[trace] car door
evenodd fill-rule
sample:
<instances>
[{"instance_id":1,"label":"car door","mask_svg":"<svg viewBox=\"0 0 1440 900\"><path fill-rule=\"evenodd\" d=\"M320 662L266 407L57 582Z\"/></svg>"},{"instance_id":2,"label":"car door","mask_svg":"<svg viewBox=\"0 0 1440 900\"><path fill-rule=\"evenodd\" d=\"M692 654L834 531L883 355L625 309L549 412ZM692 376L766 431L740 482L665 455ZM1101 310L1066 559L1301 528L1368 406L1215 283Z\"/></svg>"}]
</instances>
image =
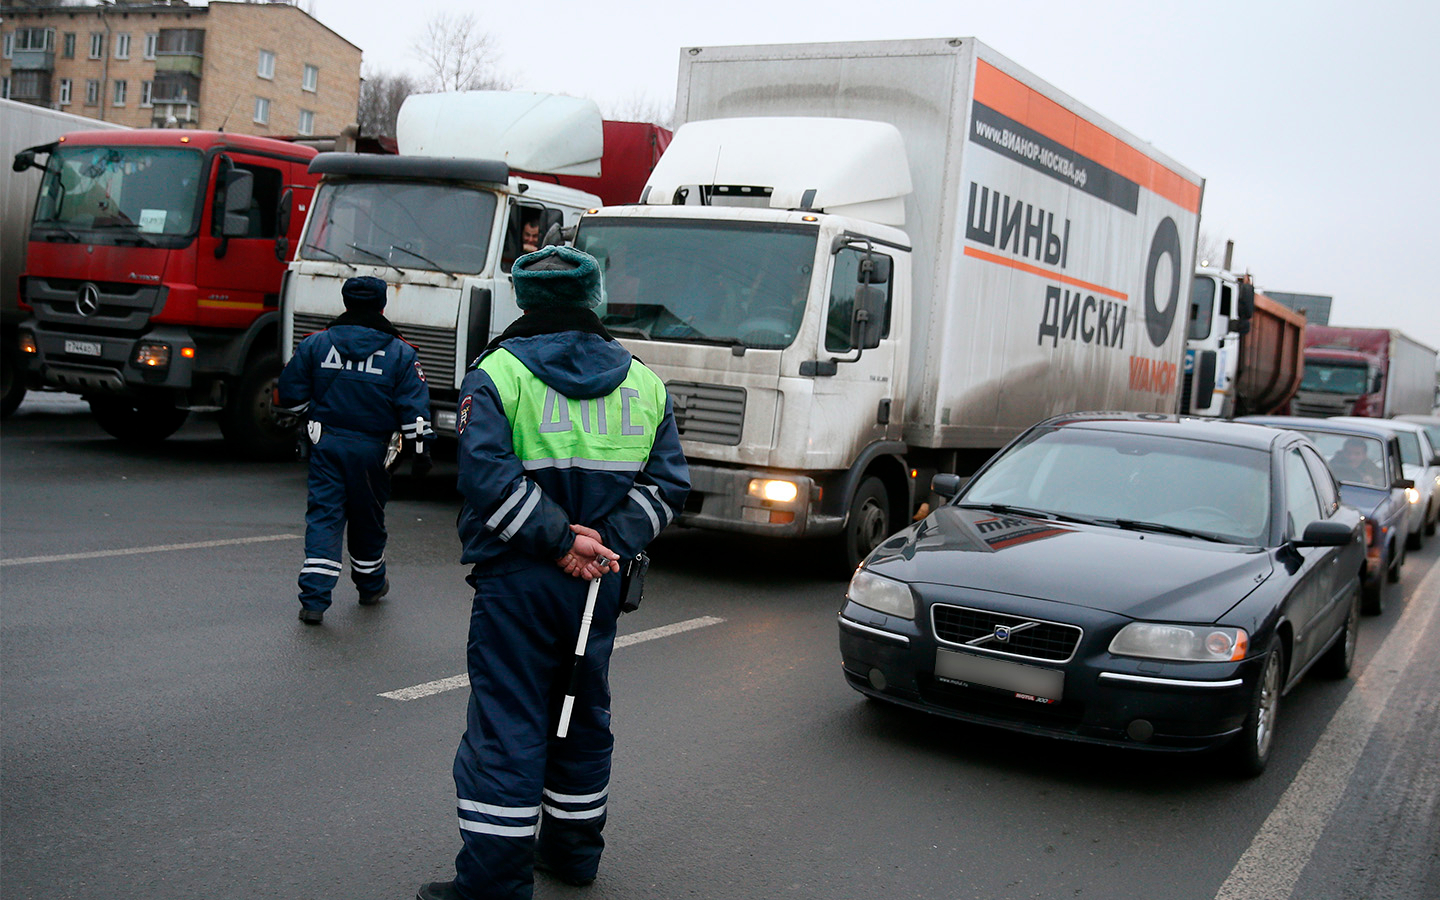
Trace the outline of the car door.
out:
<instances>
[{"instance_id":1,"label":"car door","mask_svg":"<svg viewBox=\"0 0 1440 900\"><path fill-rule=\"evenodd\" d=\"M1325 627L1333 601L1334 585L1337 576L1339 555L1333 547L1293 548L1281 561L1292 582L1286 613L1294 629L1294 671L1299 671L1322 649L1333 630ZM1299 444L1292 444L1284 451L1283 468L1287 539L1299 539L1309 525L1326 517L1309 467Z\"/></svg>"},{"instance_id":2,"label":"car door","mask_svg":"<svg viewBox=\"0 0 1440 900\"><path fill-rule=\"evenodd\" d=\"M1328 601L1322 608L1320 614L1325 623L1321 633L1332 633L1344 623L1349 611L1348 601L1352 599L1355 583L1359 581L1364 552L1363 543L1350 548L1313 548L1330 552L1330 559L1327 589ZM1317 493L1323 517L1328 519L1336 515L1341 507L1339 487L1320 454L1311 447L1302 445L1300 449L1301 455L1309 468Z\"/></svg>"}]
</instances>

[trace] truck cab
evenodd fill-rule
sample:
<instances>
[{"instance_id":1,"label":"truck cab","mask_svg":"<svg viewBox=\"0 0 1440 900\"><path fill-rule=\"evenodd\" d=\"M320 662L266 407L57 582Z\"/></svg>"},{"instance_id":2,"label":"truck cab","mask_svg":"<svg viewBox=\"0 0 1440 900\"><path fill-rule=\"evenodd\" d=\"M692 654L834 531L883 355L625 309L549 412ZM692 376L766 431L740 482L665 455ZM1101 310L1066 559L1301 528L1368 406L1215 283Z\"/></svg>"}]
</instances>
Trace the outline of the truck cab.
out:
<instances>
[{"instance_id":1,"label":"truck cab","mask_svg":"<svg viewBox=\"0 0 1440 900\"><path fill-rule=\"evenodd\" d=\"M547 177L601 175L602 121L594 102L528 92L482 92L412 95L402 108L398 128L399 157L321 153L310 168L322 181L283 289L281 341L287 359L299 341L344 311L340 288L347 277L373 275L391 284L385 314L417 349L429 385L436 432L453 438L458 391L466 369L493 336L519 315L508 270L515 259L527 251L527 240L556 241L576 225L582 212L602 205L598 195L548 182Z\"/></svg>"},{"instance_id":2,"label":"truck cab","mask_svg":"<svg viewBox=\"0 0 1440 900\"><path fill-rule=\"evenodd\" d=\"M1195 273L1192 283L1180 411L1191 415L1228 418L1234 415L1235 399L1232 388L1238 373L1240 338L1249 328L1254 312L1254 287L1247 277L1239 277L1227 270L1202 265Z\"/></svg>"}]
</instances>

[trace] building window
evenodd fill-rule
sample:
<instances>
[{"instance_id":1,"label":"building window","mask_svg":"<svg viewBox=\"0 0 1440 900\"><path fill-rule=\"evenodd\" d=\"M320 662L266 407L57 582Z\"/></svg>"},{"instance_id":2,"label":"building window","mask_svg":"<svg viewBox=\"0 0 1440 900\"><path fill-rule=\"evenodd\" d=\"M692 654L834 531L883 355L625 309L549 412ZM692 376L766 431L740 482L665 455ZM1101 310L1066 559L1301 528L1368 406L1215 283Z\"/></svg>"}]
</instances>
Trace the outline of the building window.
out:
<instances>
[{"instance_id":1,"label":"building window","mask_svg":"<svg viewBox=\"0 0 1440 900\"><path fill-rule=\"evenodd\" d=\"M59 90L58 103L62 106L67 106L71 104L72 98L72 80L68 78L63 78L59 80Z\"/></svg>"},{"instance_id":2,"label":"building window","mask_svg":"<svg viewBox=\"0 0 1440 900\"><path fill-rule=\"evenodd\" d=\"M141 85L140 107L153 107L153 81L147 80L142 80Z\"/></svg>"},{"instance_id":3,"label":"building window","mask_svg":"<svg viewBox=\"0 0 1440 900\"><path fill-rule=\"evenodd\" d=\"M11 79L7 76L0 77L0 98L6 99L10 99L11 91Z\"/></svg>"},{"instance_id":4,"label":"building window","mask_svg":"<svg viewBox=\"0 0 1440 900\"><path fill-rule=\"evenodd\" d=\"M253 121L258 124L268 124L270 109L270 99L256 96L255 100Z\"/></svg>"},{"instance_id":5,"label":"building window","mask_svg":"<svg viewBox=\"0 0 1440 900\"><path fill-rule=\"evenodd\" d=\"M306 64L303 69L302 88L304 91L315 92L318 86L318 67L310 64Z\"/></svg>"},{"instance_id":6,"label":"building window","mask_svg":"<svg viewBox=\"0 0 1440 900\"><path fill-rule=\"evenodd\" d=\"M101 86L99 79L88 79L86 83L86 89L85 106L98 106L99 104Z\"/></svg>"},{"instance_id":7,"label":"building window","mask_svg":"<svg viewBox=\"0 0 1440 900\"><path fill-rule=\"evenodd\" d=\"M203 55L204 43L204 29L162 29L159 35L157 55Z\"/></svg>"},{"instance_id":8,"label":"building window","mask_svg":"<svg viewBox=\"0 0 1440 900\"><path fill-rule=\"evenodd\" d=\"M6 32L3 36L3 59L13 59L14 33L10 32Z\"/></svg>"},{"instance_id":9,"label":"building window","mask_svg":"<svg viewBox=\"0 0 1440 900\"><path fill-rule=\"evenodd\" d=\"M62 57L68 59L73 59L75 55L76 41L76 34L72 32L66 32L63 37L63 46Z\"/></svg>"},{"instance_id":10,"label":"building window","mask_svg":"<svg viewBox=\"0 0 1440 900\"><path fill-rule=\"evenodd\" d=\"M314 135L314 112L309 110L301 110L299 114L298 132L302 135Z\"/></svg>"},{"instance_id":11,"label":"building window","mask_svg":"<svg viewBox=\"0 0 1440 900\"><path fill-rule=\"evenodd\" d=\"M92 32L90 38L89 59L101 59L104 53L105 35L99 32Z\"/></svg>"},{"instance_id":12,"label":"building window","mask_svg":"<svg viewBox=\"0 0 1440 900\"><path fill-rule=\"evenodd\" d=\"M53 51L53 44L54 30L47 28L19 28L13 34L13 49L10 42L11 34L6 35L7 41L6 46L8 58L12 50Z\"/></svg>"},{"instance_id":13,"label":"building window","mask_svg":"<svg viewBox=\"0 0 1440 900\"><path fill-rule=\"evenodd\" d=\"M269 79L273 79L275 70L275 55L272 51L262 50L259 53L257 71L257 75L262 78Z\"/></svg>"},{"instance_id":14,"label":"building window","mask_svg":"<svg viewBox=\"0 0 1440 900\"><path fill-rule=\"evenodd\" d=\"M112 105L119 107L125 105L128 92L128 80L115 80L113 86Z\"/></svg>"},{"instance_id":15,"label":"building window","mask_svg":"<svg viewBox=\"0 0 1440 900\"><path fill-rule=\"evenodd\" d=\"M119 59L129 59L130 55L130 51L131 37L129 33L119 33L114 35L114 58Z\"/></svg>"},{"instance_id":16,"label":"building window","mask_svg":"<svg viewBox=\"0 0 1440 900\"><path fill-rule=\"evenodd\" d=\"M148 60L152 60L156 58L158 46L158 33L147 33L145 36L144 49L144 59Z\"/></svg>"}]
</instances>

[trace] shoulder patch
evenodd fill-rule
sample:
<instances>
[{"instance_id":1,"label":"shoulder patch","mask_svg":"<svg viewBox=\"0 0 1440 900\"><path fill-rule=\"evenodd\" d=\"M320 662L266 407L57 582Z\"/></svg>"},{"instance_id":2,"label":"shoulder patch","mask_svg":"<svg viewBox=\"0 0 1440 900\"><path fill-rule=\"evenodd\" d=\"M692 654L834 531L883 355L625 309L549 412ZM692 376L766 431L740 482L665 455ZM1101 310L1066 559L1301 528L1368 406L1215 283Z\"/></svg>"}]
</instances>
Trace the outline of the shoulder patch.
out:
<instances>
[{"instance_id":1,"label":"shoulder patch","mask_svg":"<svg viewBox=\"0 0 1440 900\"><path fill-rule=\"evenodd\" d=\"M414 363L414 367L417 375L422 383L427 382L422 367L417 357Z\"/></svg>"},{"instance_id":2,"label":"shoulder patch","mask_svg":"<svg viewBox=\"0 0 1440 900\"><path fill-rule=\"evenodd\" d=\"M472 408L472 395L466 395L463 399L457 411L457 420L456 422L457 434L463 434L470 419Z\"/></svg>"}]
</instances>

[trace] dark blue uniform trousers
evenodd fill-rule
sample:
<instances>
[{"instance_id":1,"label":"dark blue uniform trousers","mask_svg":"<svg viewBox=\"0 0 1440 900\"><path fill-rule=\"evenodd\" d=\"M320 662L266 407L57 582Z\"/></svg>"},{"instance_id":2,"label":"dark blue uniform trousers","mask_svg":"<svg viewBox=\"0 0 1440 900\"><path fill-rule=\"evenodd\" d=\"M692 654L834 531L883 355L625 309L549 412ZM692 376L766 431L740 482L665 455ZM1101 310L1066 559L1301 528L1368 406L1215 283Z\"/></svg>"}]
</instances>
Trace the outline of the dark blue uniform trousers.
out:
<instances>
[{"instance_id":1,"label":"dark blue uniform trousers","mask_svg":"<svg viewBox=\"0 0 1440 900\"><path fill-rule=\"evenodd\" d=\"M602 580L567 738L554 737L562 698L568 688L580 620L589 583L566 575L554 564L531 561L478 565L467 580L475 589L467 648L467 661L471 687L466 726L454 763L459 822L464 845L456 860L456 885L464 898L531 898L536 849L551 869L569 880L594 878L602 851L613 742L610 726L609 660L614 643L619 601L619 576L609 575Z\"/></svg>"},{"instance_id":2,"label":"dark blue uniform trousers","mask_svg":"<svg viewBox=\"0 0 1440 900\"><path fill-rule=\"evenodd\" d=\"M304 563L298 579L300 604L308 609L325 610L331 604L331 593L341 573L342 540L348 535L352 579L361 594L376 594L384 584L386 571L384 555L386 536L383 512L391 491L390 475L383 466L389 438L327 428L323 428L321 440L312 446L309 465Z\"/></svg>"}]
</instances>

